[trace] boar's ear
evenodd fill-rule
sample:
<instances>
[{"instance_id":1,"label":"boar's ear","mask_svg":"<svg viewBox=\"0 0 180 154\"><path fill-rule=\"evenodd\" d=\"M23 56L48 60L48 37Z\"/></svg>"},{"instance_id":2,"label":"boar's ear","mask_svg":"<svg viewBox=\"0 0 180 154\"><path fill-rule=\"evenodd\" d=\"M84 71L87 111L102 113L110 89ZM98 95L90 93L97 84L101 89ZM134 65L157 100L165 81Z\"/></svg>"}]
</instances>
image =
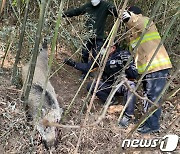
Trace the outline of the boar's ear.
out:
<instances>
[{"instance_id":1,"label":"boar's ear","mask_svg":"<svg viewBox=\"0 0 180 154\"><path fill-rule=\"evenodd\" d=\"M43 49L47 49L47 40L48 39L44 38L42 46Z\"/></svg>"}]
</instances>

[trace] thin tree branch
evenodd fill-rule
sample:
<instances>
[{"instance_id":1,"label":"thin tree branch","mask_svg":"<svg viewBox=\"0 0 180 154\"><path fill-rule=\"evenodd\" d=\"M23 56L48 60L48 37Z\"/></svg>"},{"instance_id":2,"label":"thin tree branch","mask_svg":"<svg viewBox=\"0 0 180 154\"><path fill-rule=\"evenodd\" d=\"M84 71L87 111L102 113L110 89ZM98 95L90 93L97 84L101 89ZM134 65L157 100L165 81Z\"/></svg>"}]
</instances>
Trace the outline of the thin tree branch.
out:
<instances>
[{"instance_id":1,"label":"thin tree branch","mask_svg":"<svg viewBox=\"0 0 180 154\"><path fill-rule=\"evenodd\" d=\"M125 84L126 85L130 92L131 92L136 96L142 100L148 101L148 102L157 107L159 107L159 105L154 103L154 102L150 100L146 97L143 97L138 94L134 89L132 89L127 81L127 80L124 79L125 81L124 85Z\"/></svg>"},{"instance_id":2,"label":"thin tree branch","mask_svg":"<svg viewBox=\"0 0 180 154\"><path fill-rule=\"evenodd\" d=\"M112 45L114 41L114 39L117 33L117 31L119 27L120 22L120 18L119 18L117 18L116 23L114 25L112 29L112 33L109 41L108 44L107 49L108 47L106 57L104 53L103 57L105 58L102 58L101 65L102 63L102 68L100 68L99 76L98 76L96 84L94 90L92 97L90 101L90 103L88 107L88 110L87 110L83 124L84 125L86 125L86 122L88 118L90 110L91 110L93 102L94 102L94 100L96 93L101 77L107 61L108 57L109 57L110 49L109 47L112 46ZM82 134L83 136L83 127L80 132L80 133L76 147L75 151L73 152L76 154L78 153L78 149L80 145ZM128 0L125 0L124 4L123 5L122 9L119 14L120 17L122 16L122 12L126 7ZM109 98L109 104L111 100Z\"/></svg>"}]
</instances>

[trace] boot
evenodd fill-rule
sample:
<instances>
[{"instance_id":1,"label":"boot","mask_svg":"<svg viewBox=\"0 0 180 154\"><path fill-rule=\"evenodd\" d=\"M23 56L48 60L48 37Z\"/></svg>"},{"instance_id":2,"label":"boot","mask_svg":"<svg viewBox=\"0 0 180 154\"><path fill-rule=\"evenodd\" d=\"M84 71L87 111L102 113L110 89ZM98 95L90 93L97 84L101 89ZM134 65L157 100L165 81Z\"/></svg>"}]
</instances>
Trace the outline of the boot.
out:
<instances>
[{"instance_id":1,"label":"boot","mask_svg":"<svg viewBox=\"0 0 180 154\"><path fill-rule=\"evenodd\" d=\"M147 134L160 132L159 131L160 128L156 128L154 129L149 127L145 125L137 129L137 132L140 134Z\"/></svg>"},{"instance_id":2,"label":"boot","mask_svg":"<svg viewBox=\"0 0 180 154\"><path fill-rule=\"evenodd\" d=\"M125 128L127 128L129 125L132 119L133 118L129 115L128 115L125 113L122 117L120 121L119 122L119 126Z\"/></svg>"}]
</instances>

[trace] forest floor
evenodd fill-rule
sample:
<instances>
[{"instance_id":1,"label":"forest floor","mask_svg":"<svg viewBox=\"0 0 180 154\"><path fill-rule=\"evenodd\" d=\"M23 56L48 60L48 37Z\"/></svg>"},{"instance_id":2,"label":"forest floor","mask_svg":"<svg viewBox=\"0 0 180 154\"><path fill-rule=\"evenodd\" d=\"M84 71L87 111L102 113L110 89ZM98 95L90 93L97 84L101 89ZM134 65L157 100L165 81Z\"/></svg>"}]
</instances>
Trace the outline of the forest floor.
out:
<instances>
[{"instance_id":1,"label":"forest floor","mask_svg":"<svg viewBox=\"0 0 180 154\"><path fill-rule=\"evenodd\" d=\"M51 153L68 154L73 153L79 137L80 129L59 128L59 141L56 148L51 150L51 152L47 151L41 143L40 145L40 139L38 134L33 135L31 127L27 125L26 118L22 103L19 98L21 91L12 86L10 82L12 65L8 65L10 63L7 59L4 68L0 70L0 153L4 154L17 153ZM153 153L161 153L159 148L154 149L142 148L130 149L118 151L118 147L121 147L122 141L133 127L132 123L128 129L123 129L118 126L117 123L120 111L119 108L122 109L121 105L117 106L114 106L114 109L118 109L117 112L111 110L113 107L111 107L103 120L97 125L93 127L88 127L84 129L79 150L79 154L104 154L125 153ZM50 80L55 89L60 106L65 111L70 103L81 83L78 79L81 73L68 66L64 66L63 69L59 70ZM179 102L180 98L178 94L170 101L166 101L162 108L163 108L161 120L161 128L159 133L150 135L145 135L143 136L136 133L133 134L132 138L144 139L153 139L158 137L162 137L167 134L173 134L180 135L180 121L172 122L179 116L180 110ZM85 116L86 110L81 113L82 106L87 94L86 88L87 80L76 99L75 102L63 124L70 125L81 125ZM102 111L103 106L98 99L96 99L88 119L87 124L92 124L96 120L97 120ZM59 54L58 63L61 63L66 56L65 54ZM179 146L174 153L180 153ZM179 84L178 80L172 84ZM35 137L32 143L32 137Z\"/></svg>"}]
</instances>

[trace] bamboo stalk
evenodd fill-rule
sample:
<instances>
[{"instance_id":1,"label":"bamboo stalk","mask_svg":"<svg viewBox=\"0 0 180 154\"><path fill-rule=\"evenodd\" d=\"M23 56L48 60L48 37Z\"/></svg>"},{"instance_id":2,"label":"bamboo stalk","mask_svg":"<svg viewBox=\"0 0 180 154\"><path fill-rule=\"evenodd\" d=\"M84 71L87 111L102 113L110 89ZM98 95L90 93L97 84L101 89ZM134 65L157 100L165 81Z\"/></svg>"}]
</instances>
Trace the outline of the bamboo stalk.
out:
<instances>
[{"instance_id":1,"label":"bamboo stalk","mask_svg":"<svg viewBox=\"0 0 180 154\"><path fill-rule=\"evenodd\" d=\"M39 50L39 46L41 35L42 28L44 21L44 17L46 2L46 0L42 0L41 5L40 13L39 16L38 27L36 33L36 39L33 53L32 58L32 60L28 70L29 74L28 72L27 79L28 77L27 85L24 86L22 94L22 98L21 98L26 104L29 96L29 95L33 79L36 63L37 58Z\"/></svg>"},{"instance_id":2,"label":"bamboo stalk","mask_svg":"<svg viewBox=\"0 0 180 154\"><path fill-rule=\"evenodd\" d=\"M37 58L39 51L39 47L41 35L42 29L44 22L45 10L46 4L46 0L42 0L41 2L39 18L38 23L38 27L37 27L35 43L33 54L32 56L30 65L28 69L27 79L25 80L27 80L26 85L23 85L22 97L21 98L24 102L25 107L27 105L30 92L33 80ZM33 144L33 140L35 133L35 126L34 129L32 136L32 141L31 141ZM32 149L33 151L33 148Z\"/></svg>"},{"instance_id":3,"label":"bamboo stalk","mask_svg":"<svg viewBox=\"0 0 180 154\"><path fill-rule=\"evenodd\" d=\"M26 3L25 11L22 27L20 28L21 34L20 32L20 37L18 45L18 49L16 55L14 64L12 74L11 84L16 85L17 85L17 68L18 70L17 66L20 60L20 58L22 47L23 42L24 38L25 30L27 19L29 7L29 4L30 0L27 0Z\"/></svg>"},{"instance_id":4,"label":"bamboo stalk","mask_svg":"<svg viewBox=\"0 0 180 154\"><path fill-rule=\"evenodd\" d=\"M95 85L96 78L94 78L90 88L85 99L82 107L80 112L80 116L81 116L83 112L85 109L85 108L88 104L87 105L88 101L88 100L90 96L91 92L93 88L94 83Z\"/></svg>"},{"instance_id":5,"label":"bamboo stalk","mask_svg":"<svg viewBox=\"0 0 180 154\"><path fill-rule=\"evenodd\" d=\"M60 64L58 68L49 76L49 79L58 72L58 71L62 69L64 65L64 63L62 64ZM80 51L81 47L77 49L75 53L71 56L68 58L70 59L76 54Z\"/></svg>"},{"instance_id":6,"label":"bamboo stalk","mask_svg":"<svg viewBox=\"0 0 180 154\"><path fill-rule=\"evenodd\" d=\"M11 6L15 16L17 19L20 25L22 24L20 18L19 18L13 5L11 0L9 0L9 2ZM27 31L25 31L25 32L31 41L34 43L34 41L32 37L31 37Z\"/></svg>"},{"instance_id":7,"label":"bamboo stalk","mask_svg":"<svg viewBox=\"0 0 180 154\"><path fill-rule=\"evenodd\" d=\"M52 43L52 47L50 56L48 66L48 71L46 75L46 79L45 84L43 88L43 92L42 94L40 103L38 107L37 121L41 114L41 110L42 108L43 102L45 95L47 85L49 78L49 77L51 70L52 65L54 57L55 50L57 38L58 36L58 32L62 16L62 11L64 7L64 1L66 0L62 0L60 6L59 10L58 17L55 28L54 32L55 31Z\"/></svg>"},{"instance_id":8,"label":"bamboo stalk","mask_svg":"<svg viewBox=\"0 0 180 154\"><path fill-rule=\"evenodd\" d=\"M107 54L104 54L102 59L101 61L102 67L99 68L100 71L97 79L93 94L91 98L90 103L87 110L84 121L83 122L83 126L86 125L87 120L89 116L89 113L92 107L96 94L99 83L105 67L110 53L110 47L112 46L116 35L120 24L120 18L118 18L117 19L112 29L109 42L108 43L107 50ZM80 131L80 133L76 147L74 153L76 154L78 153L78 149L80 145L81 140L83 133L84 129L82 128ZM123 7L119 14L119 17L123 16L122 15L122 12L126 7L128 0L125 0L124 5L123 3ZM109 103L110 105L110 100L113 99L109 97ZM106 112L105 109L104 111Z\"/></svg>"},{"instance_id":9,"label":"bamboo stalk","mask_svg":"<svg viewBox=\"0 0 180 154\"><path fill-rule=\"evenodd\" d=\"M174 97L180 90L180 85L175 88L169 93L167 98L169 98L166 100L171 100L173 96Z\"/></svg>"}]
</instances>

